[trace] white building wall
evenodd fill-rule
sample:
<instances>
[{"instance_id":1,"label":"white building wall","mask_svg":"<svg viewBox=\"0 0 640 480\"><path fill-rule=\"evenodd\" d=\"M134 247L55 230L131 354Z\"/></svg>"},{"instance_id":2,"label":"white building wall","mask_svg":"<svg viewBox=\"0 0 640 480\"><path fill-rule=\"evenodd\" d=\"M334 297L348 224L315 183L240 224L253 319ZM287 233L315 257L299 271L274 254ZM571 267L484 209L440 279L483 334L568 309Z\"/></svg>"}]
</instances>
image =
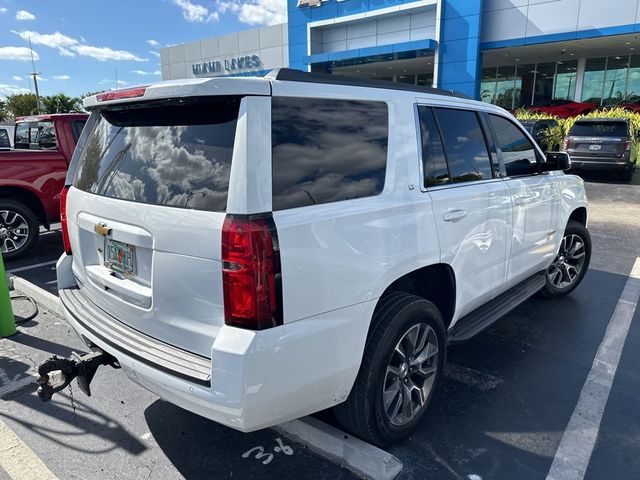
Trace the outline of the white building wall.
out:
<instances>
[{"instance_id":1,"label":"white building wall","mask_svg":"<svg viewBox=\"0 0 640 480\"><path fill-rule=\"evenodd\" d=\"M288 31L287 24L282 24L240 32L194 42L172 46L161 49L162 80L168 80L184 78L209 77L246 73L253 71L269 70L288 66ZM225 62L244 57L251 57L255 55L260 58L260 66L256 68L240 69L229 71L224 69ZM200 63L218 61L223 67L220 72L209 72L194 76L192 65Z\"/></svg>"},{"instance_id":2,"label":"white building wall","mask_svg":"<svg viewBox=\"0 0 640 480\"><path fill-rule=\"evenodd\" d=\"M435 39L436 29L436 10L435 5L416 12L401 14L392 14L369 18L345 24L337 24L325 27L311 28L311 54L341 51L427 39Z\"/></svg>"},{"instance_id":3,"label":"white building wall","mask_svg":"<svg viewBox=\"0 0 640 480\"><path fill-rule=\"evenodd\" d=\"M640 23L640 0L484 0L481 37L481 42L490 42L533 37L552 34L565 33Z\"/></svg>"}]
</instances>

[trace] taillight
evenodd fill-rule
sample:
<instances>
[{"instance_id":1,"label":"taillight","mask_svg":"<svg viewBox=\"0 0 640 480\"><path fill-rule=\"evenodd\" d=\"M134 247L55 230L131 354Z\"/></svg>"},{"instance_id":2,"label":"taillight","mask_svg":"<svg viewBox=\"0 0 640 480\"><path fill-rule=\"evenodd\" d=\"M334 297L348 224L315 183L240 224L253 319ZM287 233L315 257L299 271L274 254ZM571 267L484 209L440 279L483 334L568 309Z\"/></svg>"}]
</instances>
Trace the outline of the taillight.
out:
<instances>
[{"instance_id":1,"label":"taillight","mask_svg":"<svg viewBox=\"0 0 640 480\"><path fill-rule=\"evenodd\" d=\"M142 97L145 93L147 87L137 87L139 88L134 88L119 90L98 94L96 98L98 102L116 100L121 99Z\"/></svg>"},{"instance_id":2,"label":"taillight","mask_svg":"<svg viewBox=\"0 0 640 480\"><path fill-rule=\"evenodd\" d=\"M258 215L227 215L224 221L222 232L222 262L225 321L227 325L256 330L261 330L283 324L280 256L276 228L270 213Z\"/></svg>"},{"instance_id":3,"label":"taillight","mask_svg":"<svg viewBox=\"0 0 640 480\"><path fill-rule=\"evenodd\" d=\"M64 250L67 255L71 255L72 253L68 230L67 209L67 197L70 186L65 186L61 192L60 201L60 217L62 232L63 244Z\"/></svg>"},{"instance_id":4,"label":"taillight","mask_svg":"<svg viewBox=\"0 0 640 480\"><path fill-rule=\"evenodd\" d=\"M628 139L625 143L625 152L631 150L631 146L632 142L629 140Z\"/></svg>"},{"instance_id":5,"label":"taillight","mask_svg":"<svg viewBox=\"0 0 640 480\"><path fill-rule=\"evenodd\" d=\"M567 136L565 136L563 140L562 146L562 150L564 151L568 150L569 144L569 137Z\"/></svg>"}]
</instances>

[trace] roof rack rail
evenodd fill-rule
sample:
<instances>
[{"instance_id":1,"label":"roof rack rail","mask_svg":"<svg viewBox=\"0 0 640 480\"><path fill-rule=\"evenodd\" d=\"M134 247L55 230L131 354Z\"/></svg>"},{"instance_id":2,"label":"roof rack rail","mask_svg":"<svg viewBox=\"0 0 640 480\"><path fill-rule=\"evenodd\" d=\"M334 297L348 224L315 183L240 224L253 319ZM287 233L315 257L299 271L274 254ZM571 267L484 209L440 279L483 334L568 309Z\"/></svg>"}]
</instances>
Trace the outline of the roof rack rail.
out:
<instances>
[{"instance_id":1,"label":"roof rack rail","mask_svg":"<svg viewBox=\"0 0 640 480\"><path fill-rule=\"evenodd\" d=\"M274 80L300 82L322 84L327 84L351 86L408 91L419 93L425 93L470 99L470 97L452 90L441 89L432 87L410 85L392 81L364 79L353 77L335 75L323 73L305 72L300 70L285 68L273 69L264 78Z\"/></svg>"}]
</instances>

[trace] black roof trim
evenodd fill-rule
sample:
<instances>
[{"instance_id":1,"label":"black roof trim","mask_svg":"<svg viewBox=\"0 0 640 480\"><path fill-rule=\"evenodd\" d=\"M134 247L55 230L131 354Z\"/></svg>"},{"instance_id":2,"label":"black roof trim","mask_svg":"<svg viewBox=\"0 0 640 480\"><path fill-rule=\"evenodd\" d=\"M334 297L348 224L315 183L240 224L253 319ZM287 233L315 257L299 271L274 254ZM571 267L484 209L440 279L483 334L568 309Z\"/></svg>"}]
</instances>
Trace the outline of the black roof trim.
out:
<instances>
[{"instance_id":1,"label":"black roof trim","mask_svg":"<svg viewBox=\"0 0 640 480\"><path fill-rule=\"evenodd\" d=\"M324 73L305 72L300 70L284 68L280 68L271 71L265 78L272 80L288 81L310 83L352 86L393 90L409 91L419 93L425 93L459 98L470 99L470 97L452 90L448 90L430 87L417 86L390 81L362 79L353 77L333 75Z\"/></svg>"}]
</instances>

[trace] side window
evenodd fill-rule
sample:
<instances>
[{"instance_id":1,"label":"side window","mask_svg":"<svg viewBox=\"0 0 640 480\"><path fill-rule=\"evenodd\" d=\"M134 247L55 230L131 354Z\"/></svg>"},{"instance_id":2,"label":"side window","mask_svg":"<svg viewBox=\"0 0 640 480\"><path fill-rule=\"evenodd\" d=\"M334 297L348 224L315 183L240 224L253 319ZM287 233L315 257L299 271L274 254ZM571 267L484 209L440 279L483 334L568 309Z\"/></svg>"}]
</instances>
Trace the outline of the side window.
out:
<instances>
[{"instance_id":1,"label":"side window","mask_svg":"<svg viewBox=\"0 0 640 480\"><path fill-rule=\"evenodd\" d=\"M449 183L455 183L488 179L492 178L492 168L485 138L477 115L474 111L440 108L434 108L435 117L439 125L449 170Z\"/></svg>"},{"instance_id":2,"label":"side window","mask_svg":"<svg viewBox=\"0 0 640 480\"><path fill-rule=\"evenodd\" d=\"M0 148L5 148L10 147L9 134L8 136L7 130L3 129L0 129Z\"/></svg>"},{"instance_id":3,"label":"side window","mask_svg":"<svg viewBox=\"0 0 640 480\"><path fill-rule=\"evenodd\" d=\"M35 139L35 143L37 143L37 148L51 150L57 148L57 142L55 130L54 123L50 121L42 121L37 124L37 135ZM34 140L32 136L32 143Z\"/></svg>"},{"instance_id":4,"label":"side window","mask_svg":"<svg viewBox=\"0 0 640 480\"><path fill-rule=\"evenodd\" d=\"M20 123L16 125L15 142L15 148L29 148L29 123Z\"/></svg>"},{"instance_id":5,"label":"side window","mask_svg":"<svg viewBox=\"0 0 640 480\"><path fill-rule=\"evenodd\" d=\"M435 186L445 184L449 182L449 173L439 130L431 108L419 105L418 110L421 134L424 186Z\"/></svg>"},{"instance_id":6,"label":"side window","mask_svg":"<svg viewBox=\"0 0 640 480\"><path fill-rule=\"evenodd\" d=\"M539 174L539 166L538 159L535 148L519 128L509 120L500 116L490 114L489 116L496 136L496 140L501 150L505 166L507 176L517 176Z\"/></svg>"},{"instance_id":7,"label":"side window","mask_svg":"<svg viewBox=\"0 0 640 480\"><path fill-rule=\"evenodd\" d=\"M38 142L39 130L38 123L32 123L30 124L29 125L29 141L30 145L29 148L32 149L38 149L40 148Z\"/></svg>"},{"instance_id":8,"label":"side window","mask_svg":"<svg viewBox=\"0 0 640 480\"><path fill-rule=\"evenodd\" d=\"M384 102L278 97L272 97L272 172L273 210L278 210L377 195L383 191L386 170L388 137L388 107Z\"/></svg>"}]
</instances>

